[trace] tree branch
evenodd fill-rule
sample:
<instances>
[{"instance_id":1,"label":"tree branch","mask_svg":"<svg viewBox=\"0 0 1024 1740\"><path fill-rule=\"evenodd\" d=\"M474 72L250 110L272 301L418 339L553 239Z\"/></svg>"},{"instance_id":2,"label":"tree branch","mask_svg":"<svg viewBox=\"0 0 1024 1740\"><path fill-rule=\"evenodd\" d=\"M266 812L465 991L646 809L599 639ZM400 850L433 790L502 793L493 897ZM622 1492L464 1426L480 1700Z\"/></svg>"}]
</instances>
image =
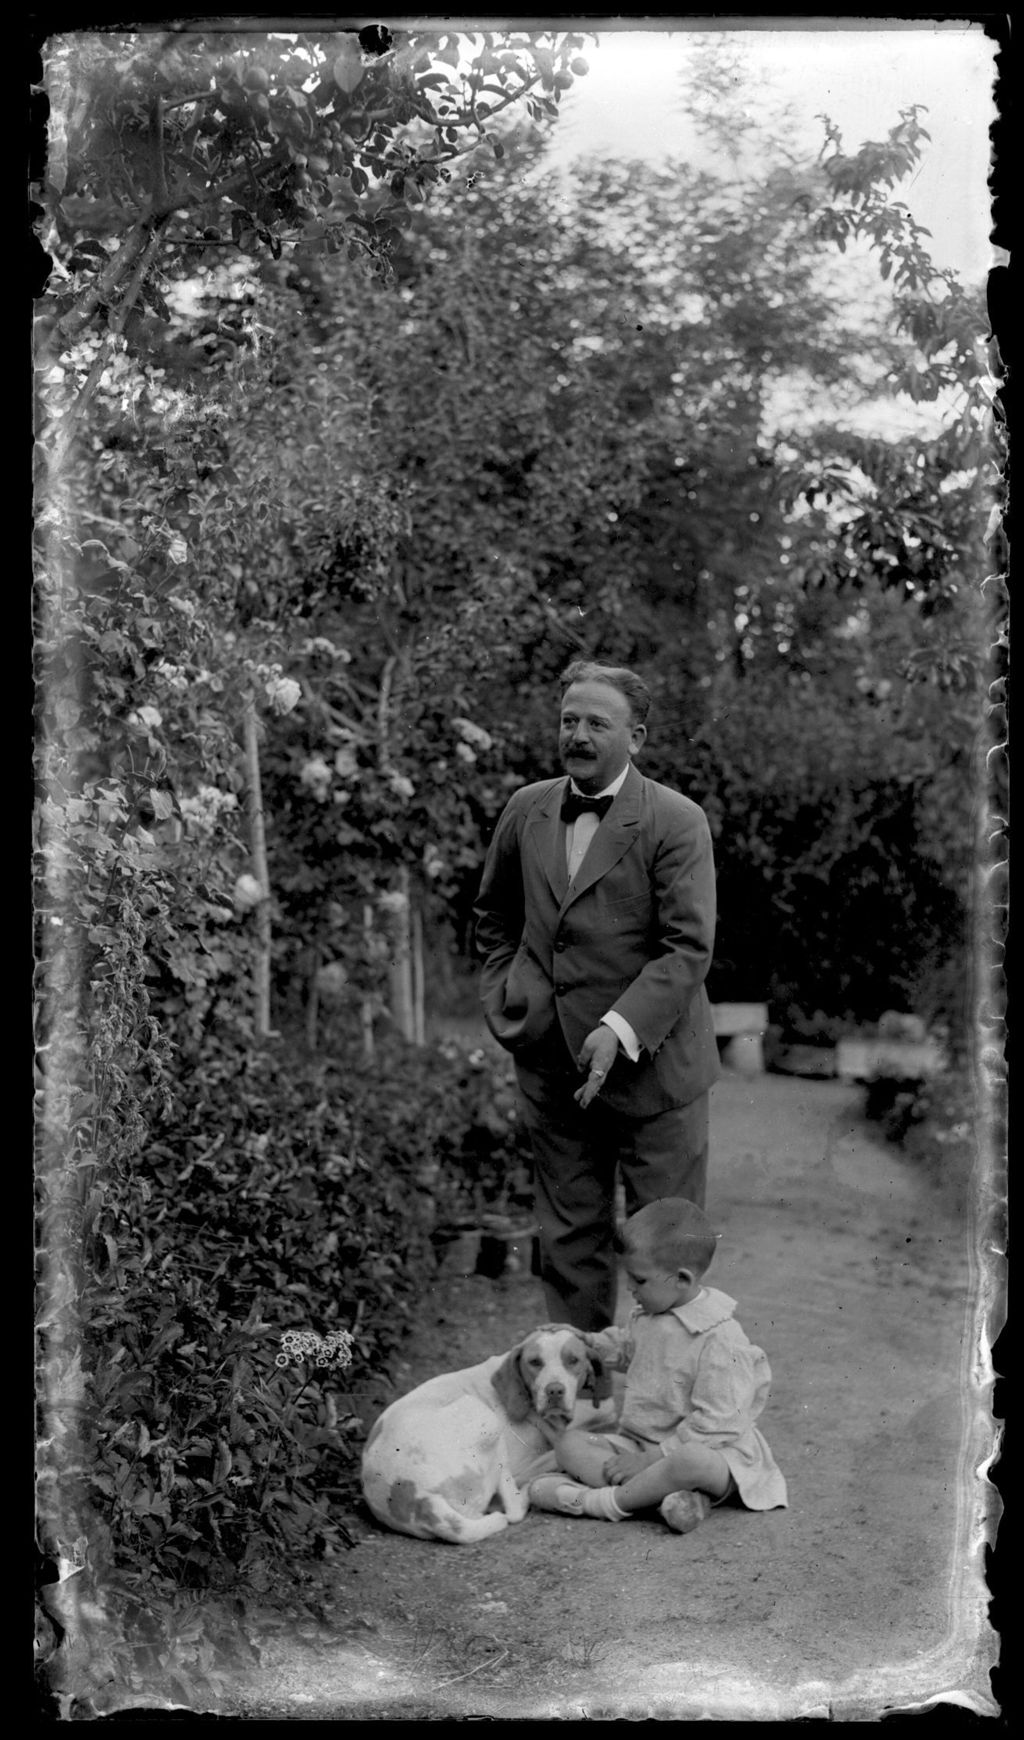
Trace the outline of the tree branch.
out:
<instances>
[{"instance_id":1,"label":"tree branch","mask_svg":"<svg viewBox=\"0 0 1024 1740\"><path fill-rule=\"evenodd\" d=\"M174 98L164 100L163 107L165 113L173 109L202 101L208 100L217 93L207 90L187 94Z\"/></svg>"},{"instance_id":2,"label":"tree branch","mask_svg":"<svg viewBox=\"0 0 1024 1740\"><path fill-rule=\"evenodd\" d=\"M386 772L390 767L389 732L389 707L392 682L397 659L395 655L391 655L385 663L381 677L378 701L378 765L381 772Z\"/></svg>"},{"instance_id":3,"label":"tree branch","mask_svg":"<svg viewBox=\"0 0 1024 1740\"><path fill-rule=\"evenodd\" d=\"M81 390L60 421L52 461L55 472L59 470L66 456L75 431L89 403L108 360L112 339L121 336L161 241L165 219L154 222L143 252L136 261L130 282Z\"/></svg>"},{"instance_id":4,"label":"tree branch","mask_svg":"<svg viewBox=\"0 0 1024 1740\"><path fill-rule=\"evenodd\" d=\"M509 93L489 111L484 120L485 125L490 123L494 117L519 100L540 81L542 74L538 72L515 91ZM438 123L442 127L466 127L475 126L480 127L481 123L476 113L476 92L471 98L469 115L463 119L443 119Z\"/></svg>"},{"instance_id":5,"label":"tree branch","mask_svg":"<svg viewBox=\"0 0 1024 1740\"><path fill-rule=\"evenodd\" d=\"M284 164L285 160L283 156L270 155L255 167L247 161L243 168L227 178L216 187L211 186L202 195L186 196L179 199L174 209L190 209L211 203L215 204L226 198L230 199L244 188L251 185L251 181Z\"/></svg>"},{"instance_id":6,"label":"tree branch","mask_svg":"<svg viewBox=\"0 0 1024 1740\"><path fill-rule=\"evenodd\" d=\"M149 130L152 161L151 203L153 212L162 212L167 208L168 194L164 156L163 109L161 97L157 94L150 109L150 126Z\"/></svg>"},{"instance_id":7,"label":"tree branch","mask_svg":"<svg viewBox=\"0 0 1024 1740\"><path fill-rule=\"evenodd\" d=\"M140 254L148 244L152 230L152 219L148 217L140 220L130 232L118 252L98 276L76 306L56 323L55 332L62 339L70 343L80 334L89 323L98 307L112 302L120 285L128 275Z\"/></svg>"},{"instance_id":8,"label":"tree branch","mask_svg":"<svg viewBox=\"0 0 1024 1740\"><path fill-rule=\"evenodd\" d=\"M271 928L270 909L270 891L255 705L251 698L244 702L243 721L247 804L250 835L249 845L255 874L261 890L261 898L256 913L256 952L254 965L255 1029L260 1038L271 1037L270 1007Z\"/></svg>"}]
</instances>

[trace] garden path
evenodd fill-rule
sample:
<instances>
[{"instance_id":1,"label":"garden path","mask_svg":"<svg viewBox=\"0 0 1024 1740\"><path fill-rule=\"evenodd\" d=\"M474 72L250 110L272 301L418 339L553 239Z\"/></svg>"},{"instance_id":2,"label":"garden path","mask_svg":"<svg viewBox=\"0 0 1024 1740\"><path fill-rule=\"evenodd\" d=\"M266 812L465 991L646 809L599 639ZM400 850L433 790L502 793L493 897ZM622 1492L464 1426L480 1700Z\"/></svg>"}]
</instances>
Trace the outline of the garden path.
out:
<instances>
[{"instance_id":1,"label":"garden path","mask_svg":"<svg viewBox=\"0 0 1024 1740\"><path fill-rule=\"evenodd\" d=\"M978 1547L994 1494L975 1470L992 1448L986 1394L977 1384L981 1283L970 1229L933 1187L862 1121L862 1090L838 1082L727 1074L713 1089L710 1211L724 1235L712 1280L737 1299L743 1327L769 1353L775 1386L762 1424L789 1485L790 1508L761 1515L725 1506L692 1536L674 1536L656 1519L616 1525L539 1514L480 1544L459 1549L390 1533L365 1516L358 1543L338 1566L336 1625L315 1634L272 1639L224 1706L252 1720L665 1717L870 1719L942 1700L993 1715L988 1673L997 1651L987 1623ZM397 1379L402 1389L512 1346L545 1312L538 1281L521 1273L500 1279L438 1277Z\"/></svg>"}]
</instances>

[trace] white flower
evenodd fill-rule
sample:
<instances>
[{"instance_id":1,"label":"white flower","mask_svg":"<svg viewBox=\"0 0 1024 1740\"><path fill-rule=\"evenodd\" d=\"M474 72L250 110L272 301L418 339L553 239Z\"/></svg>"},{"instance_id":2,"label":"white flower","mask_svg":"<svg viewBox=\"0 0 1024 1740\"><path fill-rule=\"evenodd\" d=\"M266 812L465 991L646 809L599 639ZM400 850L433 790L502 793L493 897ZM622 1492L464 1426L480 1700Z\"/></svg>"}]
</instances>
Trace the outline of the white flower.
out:
<instances>
[{"instance_id":1,"label":"white flower","mask_svg":"<svg viewBox=\"0 0 1024 1740\"><path fill-rule=\"evenodd\" d=\"M408 800L414 796L415 788L412 782L405 776L398 773L391 773L389 780L390 788L399 796Z\"/></svg>"},{"instance_id":2,"label":"white flower","mask_svg":"<svg viewBox=\"0 0 1024 1740\"><path fill-rule=\"evenodd\" d=\"M311 791L320 801L326 801L332 782L331 770L322 756L314 756L305 762L300 771L300 783Z\"/></svg>"},{"instance_id":3,"label":"white flower","mask_svg":"<svg viewBox=\"0 0 1024 1740\"><path fill-rule=\"evenodd\" d=\"M301 686L291 678L276 678L265 684L265 691L274 711L279 714L286 714L294 708L301 696Z\"/></svg>"},{"instance_id":4,"label":"white flower","mask_svg":"<svg viewBox=\"0 0 1024 1740\"><path fill-rule=\"evenodd\" d=\"M477 758L476 754L469 744L463 741L459 741L455 746L455 755L466 764L475 764Z\"/></svg>"},{"instance_id":5,"label":"white flower","mask_svg":"<svg viewBox=\"0 0 1024 1740\"><path fill-rule=\"evenodd\" d=\"M154 674L162 679L174 692L181 692L188 688L188 677L182 668L163 659L153 667Z\"/></svg>"},{"instance_id":6,"label":"white flower","mask_svg":"<svg viewBox=\"0 0 1024 1740\"><path fill-rule=\"evenodd\" d=\"M467 719L456 717L453 721L453 726L463 740L477 750L484 751L492 747L493 740L488 732Z\"/></svg>"},{"instance_id":7,"label":"white flower","mask_svg":"<svg viewBox=\"0 0 1024 1740\"><path fill-rule=\"evenodd\" d=\"M302 646L302 652L307 656L312 656L318 654L345 662L351 662L351 655L346 649L336 646L328 637L318 636L306 640Z\"/></svg>"},{"instance_id":8,"label":"white flower","mask_svg":"<svg viewBox=\"0 0 1024 1740\"><path fill-rule=\"evenodd\" d=\"M334 760L335 771L341 779L349 779L355 776L358 770L358 763L355 751L350 746L342 746L336 752Z\"/></svg>"},{"instance_id":9,"label":"white flower","mask_svg":"<svg viewBox=\"0 0 1024 1740\"><path fill-rule=\"evenodd\" d=\"M233 897L236 909L240 911L248 911L260 904L264 897L262 888L258 879L250 873L239 875L234 886Z\"/></svg>"},{"instance_id":10,"label":"white flower","mask_svg":"<svg viewBox=\"0 0 1024 1740\"><path fill-rule=\"evenodd\" d=\"M210 833L217 827L223 812L236 809L238 800L235 794L207 784L201 784L195 793L184 796L180 805L183 817L191 827Z\"/></svg>"},{"instance_id":11,"label":"white flower","mask_svg":"<svg viewBox=\"0 0 1024 1740\"><path fill-rule=\"evenodd\" d=\"M281 1351L275 1356L275 1363L280 1369L309 1360L318 1367L334 1365L346 1367L351 1363L354 1338L349 1331L343 1329L329 1332L325 1338L316 1332L287 1331L281 1335Z\"/></svg>"},{"instance_id":12,"label":"white flower","mask_svg":"<svg viewBox=\"0 0 1024 1740\"><path fill-rule=\"evenodd\" d=\"M408 903L407 897L403 892L396 890L379 894L377 898L377 904L383 912L393 914L401 914L406 910Z\"/></svg>"},{"instance_id":13,"label":"white flower","mask_svg":"<svg viewBox=\"0 0 1024 1740\"><path fill-rule=\"evenodd\" d=\"M317 991L330 1000L342 997L348 984L349 974L341 961L332 961L320 966L316 976Z\"/></svg>"},{"instance_id":14,"label":"white flower","mask_svg":"<svg viewBox=\"0 0 1024 1740\"><path fill-rule=\"evenodd\" d=\"M143 706L129 715L129 723L152 731L162 724L162 716L157 708L150 706Z\"/></svg>"}]
</instances>

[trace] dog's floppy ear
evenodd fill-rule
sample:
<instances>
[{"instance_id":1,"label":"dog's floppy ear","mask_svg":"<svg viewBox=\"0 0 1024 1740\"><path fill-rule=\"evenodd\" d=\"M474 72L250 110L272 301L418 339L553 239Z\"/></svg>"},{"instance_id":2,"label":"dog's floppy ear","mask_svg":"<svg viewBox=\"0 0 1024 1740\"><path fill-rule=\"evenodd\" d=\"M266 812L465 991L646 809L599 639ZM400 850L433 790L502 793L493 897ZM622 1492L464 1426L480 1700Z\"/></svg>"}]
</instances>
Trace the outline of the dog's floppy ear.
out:
<instances>
[{"instance_id":1,"label":"dog's floppy ear","mask_svg":"<svg viewBox=\"0 0 1024 1740\"><path fill-rule=\"evenodd\" d=\"M519 1363L523 1343L510 1350L492 1376L491 1381L510 1420L517 1423L526 1419L532 1410L532 1399L531 1394L521 1375Z\"/></svg>"},{"instance_id":2,"label":"dog's floppy ear","mask_svg":"<svg viewBox=\"0 0 1024 1740\"><path fill-rule=\"evenodd\" d=\"M581 1395L589 1397L594 1406L598 1406L612 1396L613 1388L611 1376L602 1357L594 1350L590 1334L585 1332L577 1332L585 1348L588 1364L588 1371L580 1390Z\"/></svg>"},{"instance_id":3,"label":"dog's floppy ear","mask_svg":"<svg viewBox=\"0 0 1024 1740\"><path fill-rule=\"evenodd\" d=\"M580 1391L581 1395L589 1397L595 1406L605 1402L613 1393L612 1380L601 1358L588 1348L587 1355L589 1369Z\"/></svg>"}]
</instances>

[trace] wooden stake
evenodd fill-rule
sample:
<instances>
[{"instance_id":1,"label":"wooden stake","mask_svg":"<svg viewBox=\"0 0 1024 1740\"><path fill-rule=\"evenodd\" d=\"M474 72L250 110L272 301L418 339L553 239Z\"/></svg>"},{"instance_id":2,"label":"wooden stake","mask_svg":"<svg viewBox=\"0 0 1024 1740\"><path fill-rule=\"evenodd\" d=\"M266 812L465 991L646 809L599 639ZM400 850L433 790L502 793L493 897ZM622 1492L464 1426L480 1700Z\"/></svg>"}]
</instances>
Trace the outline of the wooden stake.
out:
<instances>
[{"instance_id":1,"label":"wooden stake","mask_svg":"<svg viewBox=\"0 0 1024 1740\"><path fill-rule=\"evenodd\" d=\"M415 1033L412 980L409 874L407 867L401 866L396 877L396 891L403 897L391 914L393 946L391 973L391 1000L392 1014L396 1027L406 1040L415 1042Z\"/></svg>"},{"instance_id":2,"label":"wooden stake","mask_svg":"<svg viewBox=\"0 0 1024 1740\"><path fill-rule=\"evenodd\" d=\"M271 1037L270 1010L271 929L269 880L259 758L257 721L254 701L245 702L244 723L246 786L251 851L254 873L261 890L261 900L256 909L256 956L254 966L255 1026L258 1038Z\"/></svg>"},{"instance_id":3,"label":"wooden stake","mask_svg":"<svg viewBox=\"0 0 1024 1740\"><path fill-rule=\"evenodd\" d=\"M418 1047L426 1044L424 980L423 938L422 912L418 904L414 904L412 910L412 949L411 953L413 1008L413 1028L414 1040Z\"/></svg>"},{"instance_id":4,"label":"wooden stake","mask_svg":"<svg viewBox=\"0 0 1024 1740\"><path fill-rule=\"evenodd\" d=\"M363 1047L363 1059L366 1064L373 1064L375 1052L372 999L368 996L363 996L361 1008L361 1016ZM369 903L365 903L363 909L363 923L367 960L372 958L371 944L373 928L373 909Z\"/></svg>"}]
</instances>

